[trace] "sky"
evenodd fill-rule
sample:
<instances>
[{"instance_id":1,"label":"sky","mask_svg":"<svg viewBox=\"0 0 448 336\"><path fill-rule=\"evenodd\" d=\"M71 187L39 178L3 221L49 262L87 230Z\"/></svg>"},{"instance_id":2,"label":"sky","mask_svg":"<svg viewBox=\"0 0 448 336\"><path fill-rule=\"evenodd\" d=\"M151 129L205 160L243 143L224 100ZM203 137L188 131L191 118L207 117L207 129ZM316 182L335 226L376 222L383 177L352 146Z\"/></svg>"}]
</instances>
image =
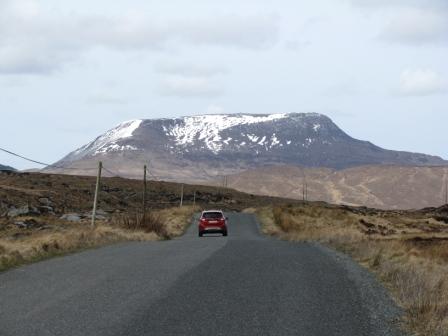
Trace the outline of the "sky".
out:
<instances>
[{"instance_id":1,"label":"sky","mask_svg":"<svg viewBox=\"0 0 448 336\"><path fill-rule=\"evenodd\" d=\"M262 0L163 0L81 0L73 1L47 0L0 0L0 146L40 161L52 163L120 123L132 119L166 118L211 113L265 113L318 112L328 116L349 135L389 149L426 153L448 158L448 0L278 0L274 1ZM23 170L39 166L0 152L0 162Z\"/></svg>"}]
</instances>

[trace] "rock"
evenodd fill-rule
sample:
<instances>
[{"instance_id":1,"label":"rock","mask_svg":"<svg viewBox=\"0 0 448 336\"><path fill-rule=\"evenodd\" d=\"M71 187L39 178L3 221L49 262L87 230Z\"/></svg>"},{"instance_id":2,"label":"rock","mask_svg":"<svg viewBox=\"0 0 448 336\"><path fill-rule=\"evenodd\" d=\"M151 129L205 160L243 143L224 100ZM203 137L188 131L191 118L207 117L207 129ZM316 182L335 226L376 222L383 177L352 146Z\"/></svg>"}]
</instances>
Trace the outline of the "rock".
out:
<instances>
[{"instance_id":1,"label":"rock","mask_svg":"<svg viewBox=\"0 0 448 336\"><path fill-rule=\"evenodd\" d=\"M96 212L96 219L101 220L106 220L108 216L108 213L106 211L99 209ZM92 218L92 212L87 212L89 213L85 213L84 216L90 219Z\"/></svg>"},{"instance_id":2,"label":"rock","mask_svg":"<svg viewBox=\"0 0 448 336\"><path fill-rule=\"evenodd\" d=\"M97 209L96 213L97 217L99 215L103 216L107 216L107 212L101 209Z\"/></svg>"},{"instance_id":3,"label":"rock","mask_svg":"<svg viewBox=\"0 0 448 336\"><path fill-rule=\"evenodd\" d=\"M15 208L15 207L10 208L7 214L8 217L15 217L23 215L40 215L40 211L36 208L34 207L30 207L27 205L26 205L19 208Z\"/></svg>"},{"instance_id":4,"label":"rock","mask_svg":"<svg viewBox=\"0 0 448 336\"><path fill-rule=\"evenodd\" d=\"M40 226L38 225L40 224L36 221L32 219L28 219L30 220L20 221L13 223L17 226L21 228L29 229L32 228Z\"/></svg>"},{"instance_id":5,"label":"rock","mask_svg":"<svg viewBox=\"0 0 448 336\"><path fill-rule=\"evenodd\" d=\"M20 221L16 222L13 224L21 228L26 228L26 224L24 222Z\"/></svg>"},{"instance_id":6,"label":"rock","mask_svg":"<svg viewBox=\"0 0 448 336\"><path fill-rule=\"evenodd\" d=\"M39 206L38 209L41 213L50 214L54 214L54 209L50 206Z\"/></svg>"},{"instance_id":7,"label":"rock","mask_svg":"<svg viewBox=\"0 0 448 336\"><path fill-rule=\"evenodd\" d=\"M40 198L38 199L39 203L43 205L44 206L51 206L52 202L49 198L43 197L45 198Z\"/></svg>"},{"instance_id":8,"label":"rock","mask_svg":"<svg viewBox=\"0 0 448 336\"><path fill-rule=\"evenodd\" d=\"M81 215L74 213L70 214L64 214L64 215L60 217L60 219L69 221L74 222L80 222L81 220Z\"/></svg>"}]
</instances>

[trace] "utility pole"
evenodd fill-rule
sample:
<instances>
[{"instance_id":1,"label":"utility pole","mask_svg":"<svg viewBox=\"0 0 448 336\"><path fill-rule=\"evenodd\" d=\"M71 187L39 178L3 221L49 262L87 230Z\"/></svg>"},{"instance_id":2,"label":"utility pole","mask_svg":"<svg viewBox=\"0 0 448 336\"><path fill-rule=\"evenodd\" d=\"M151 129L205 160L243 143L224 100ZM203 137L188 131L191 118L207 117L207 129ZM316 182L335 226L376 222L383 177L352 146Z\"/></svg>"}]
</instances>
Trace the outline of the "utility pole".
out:
<instances>
[{"instance_id":1,"label":"utility pole","mask_svg":"<svg viewBox=\"0 0 448 336\"><path fill-rule=\"evenodd\" d=\"M184 206L183 205L184 189L184 184L182 184L181 187L181 192L180 207Z\"/></svg>"},{"instance_id":2,"label":"utility pole","mask_svg":"<svg viewBox=\"0 0 448 336\"><path fill-rule=\"evenodd\" d=\"M448 204L448 177L445 181L445 204Z\"/></svg>"},{"instance_id":3,"label":"utility pole","mask_svg":"<svg viewBox=\"0 0 448 336\"><path fill-rule=\"evenodd\" d=\"M91 226L93 229L95 226L96 215L97 209L98 197L100 189L100 184L102 169L102 163L101 160L98 164L98 172L97 176L95 193L94 200L92 215Z\"/></svg>"},{"instance_id":4,"label":"utility pole","mask_svg":"<svg viewBox=\"0 0 448 336\"><path fill-rule=\"evenodd\" d=\"M308 186L306 180L305 183L305 201L308 201Z\"/></svg>"},{"instance_id":5,"label":"utility pole","mask_svg":"<svg viewBox=\"0 0 448 336\"><path fill-rule=\"evenodd\" d=\"M144 165L143 185L143 194L142 212L143 214L142 219L142 223L144 224L146 220L146 201L147 183L147 167L148 166Z\"/></svg>"},{"instance_id":6,"label":"utility pole","mask_svg":"<svg viewBox=\"0 0 448 336\"><path fill-rule=\"evenodd\" d=\"M193 201L193 206L197 205L196 204L196 190L194 190Z\"/></svg>"},{"instance_id":7,"label":"utility pole","mask_svg":"<svg viewBox=\"0 0 448 336\"><path fill-rule=\"evenodd\" d=\"M307 200L307 184L305 179L303 177L302 186L302 200L305 201Z\"/></svg>"}]
</instances>

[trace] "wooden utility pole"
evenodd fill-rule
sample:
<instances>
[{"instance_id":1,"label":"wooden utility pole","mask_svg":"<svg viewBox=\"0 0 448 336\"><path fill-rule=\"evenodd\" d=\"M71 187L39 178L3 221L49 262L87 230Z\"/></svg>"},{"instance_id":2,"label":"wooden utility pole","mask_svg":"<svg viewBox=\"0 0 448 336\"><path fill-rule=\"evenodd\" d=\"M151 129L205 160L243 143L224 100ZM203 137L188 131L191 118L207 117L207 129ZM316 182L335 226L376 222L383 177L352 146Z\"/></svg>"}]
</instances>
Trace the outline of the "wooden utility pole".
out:
<instances>
[{"instance_id":1,"label":"wooden utility pole","mask_svg":"<svg viewBox=\"0 0 448 336\"><path fill-rule=\"evenodd\" d=\"M95 226L96 215L97 209L98 197L100 189L100 185L102 169L102 162L100 161L98 165L98 172L97 176L95 193L94 200L92 215L91 225L93 229Z\"/></svg>"},{"instance_id":2,"label":"wooden utility pole","mask_svg":"<svg viewBox=\"0 0 448 336\"><path fill-rule=\"evenodd\" d=\"M308 186L306 180L305 183L305 201L308 201Z\"/></svg>"},{"instance_id":3,"label":"wooden utility pole","mask_svg":"<svg viewBox=\"0 0 448 336\"><path fill-rule=\"evenodd\" d=\"M181 187L181 194L180 203L180 207L184 206L183 205L184 189L184 184L182 184Z\"/></svg>"},{"instance_id":4,"label":"wooden utility pole","mask_svg":"<svg viewBox=\"0 0 448 336\"><path fill-rule=\"evenodd\" d=\"M306 199L306 190L305 192L306 184L305 179L303 179L302 184L302 200L305 201Z\"/></svg>"},{"instance_id":5,"label":"wooden utility pole","mask_svg":"<svg viewBox=\"0 0 448 336\"><path fill-rule=\"evenodd\" d=\"M147 167L148 166L144 165L143 183L143 187L142 206L142 222L144 225L146 218L146 202L147 184Z\"/></svg>"},{"instance_id":6,"label":"wooden utility pole","mask_svg":"<svg viewBox=\"0 0 448 336\"><path fill-rule=\"evenodd\" d=\"M448 204L448 177L445 181L445 204Z\"/></svg>"}]
</instances>

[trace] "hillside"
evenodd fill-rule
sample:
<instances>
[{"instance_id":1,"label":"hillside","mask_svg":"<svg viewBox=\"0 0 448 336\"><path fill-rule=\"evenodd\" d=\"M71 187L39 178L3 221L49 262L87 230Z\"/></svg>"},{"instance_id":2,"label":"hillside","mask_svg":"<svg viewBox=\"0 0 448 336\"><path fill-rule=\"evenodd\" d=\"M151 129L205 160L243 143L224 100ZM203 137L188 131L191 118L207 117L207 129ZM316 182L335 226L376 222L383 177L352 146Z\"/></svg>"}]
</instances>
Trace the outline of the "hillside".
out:
<instances>
[{"instance_id":1,"label":"hillside","mask_svg":"<svg viewBox=\"0 0 448 336\"><path fill-rule=\"evenodd\" d=\"M17 169L12 168L12 167L0 164L0 171L14 171Z\"/></svg>"},{"instance_id":2,"label":"hillside","mask_svg":"<svg viewBox=\"0 0 448 336\"><path fill-rule=\"evenodd\" d=\"M338 170L326 168L305 168L293 166L280 166L266 167L248 171L227 177L227 182L229 187L260 195L265 195L289 197L299 199L303 198L303 185L306 180L308 200L316 200L339 204L358 205L386 209L402 209L421 208L433 206L439 206L445 203L446 186L448 179L448 167L384 166L364 166ZM217 179L216 184L222 183L222 179Z\"/></svg>"},{"instance_id":3,"label":"hillside","mask_svg":"<svg viewBox=\"0 0 448 336\"><path fill-rule=\"evenodd\" d=\"M143 164L150 162L151 173L164 180L197 182L210 180L218 176L234 174L250 169L271 165L297 165L338 169L375 164L389 164L419 166L424 165L444 165L448 162L436 156L383 149L369 142L355 139L349 136L327 117L316 113L293 113L289 114L257 115L240 114L226 115L207 115L168 119L135 120L123 123L69 154L55 165L64 168L48 167L49 172L93 175L97 161L102 160L113 170L127 177L139 177Z\"/></svg>"},{"instance_id":4,"label":"hillside","mask_svg":"<svg viewBox=\"0 0 448 336\"><path fill-rule=\"evenodd\" d=\"M0 172L0 217L12 210L25 208L31 213L41 211L43 215L50 211L54 216L72 212L81 213L91 212L96 180L95 177L29 173ZM200 207L216 207L231 210L241 210L248 207L280 202L285 200L262 196L256 196L229 189L206 186L184 185L184 205L192 205L194 200ZM138 180L103 177L101 185L101 190L99 198L99 208L107 213L140 211L142 199L142 182ZM148 208L161 209L180 205L181 185L175 183L148 181L147 191L147 200ZM51 202L51 211L47 208Z\"/></svg>"}]
</instances>

